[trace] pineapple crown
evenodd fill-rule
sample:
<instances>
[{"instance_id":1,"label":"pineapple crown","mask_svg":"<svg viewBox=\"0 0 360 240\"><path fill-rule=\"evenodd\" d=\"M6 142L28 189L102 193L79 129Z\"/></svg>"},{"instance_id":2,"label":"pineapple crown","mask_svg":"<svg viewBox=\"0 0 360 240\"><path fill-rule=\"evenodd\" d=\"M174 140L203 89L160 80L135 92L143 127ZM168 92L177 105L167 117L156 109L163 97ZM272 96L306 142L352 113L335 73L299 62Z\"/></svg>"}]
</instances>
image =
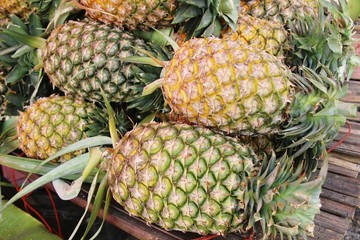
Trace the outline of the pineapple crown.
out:
<instances>
[{"instance_id":1,"label":"pineapple crown","mask_svg":"<svg viewBox=\"0 0 360 240\"><path fill-rule=\"evenodd\" d=\"M359 60L355 55L355 51L353 47L353 41L352 34L354 26L353 22L343 11L343 6L346 6L346 2L340 1L339 5L326 1L319 1L318 15L306 15L298 16L292 23L290 28L291 38L290 43L294 48L289 52L288 63L292 66L306 66L315 70L317 73L326 74L328 69L342 83L351 76L355 65L359 64Z\"/></svg>"},{"instance_id":2,"label":"pineapple crown","mask_svg":"<svg viewBox=\"0 0 360 240\"><path fill-rule=\"evenodd\" d=\"M224 25L228 25L235 31L237 27L236 22L237 22L238 14L237 9L240 5L240 0L202 0L198 1L188 0L179 0L179 7L176 14L175 18L171 24L184 24L183 29L186 34L187 39L200 36L206 37L211 36L220 36L221 31L224 27Z\"/></svg>"},{"instance_id":3,"label":"pineapple crown","mask_svg":"<svg viewBox=\"0 0 360 240\"><path fill-rule=\"evenodd\" d=\"M339 100L347 91L346 87L341 87L339 82L324 75L317 74L314 70L306 67L300 68L302 76L295 75L295 84L300 88L296 92L290 105L287 120L283 125L279 132L280 152L285 150L293 157L300 162L308 160L314 162L318 162L312 160L319 159L325 153L324 149L326 144L333 140L342 126L345 124L347 117L356 115L356 106L352 104L343 102ZM316 165L315 163L308 164L304 163L307 167L308 173L315 169ZM331 74L328 69L327 74Z\"/></svg>"},{"instance_id":4,"label":"pineapple crown","mask_svg":"<svg viewBox=\"0 0 360 240\"><path fill-rule=\"evenodd\" d=\"M34 66L38 63L37 53L35 48L23 45L21 41L11 35L11 32L36 37L40 36L43 32L40 17L34 13L31 13L28 18L28 22L26 22L14 15L9 16L11 21L8 25L6 29L0 28L0 56L1 68L5 70L2 74L5 79L5 83L9 90L6 95L6 99L8 103L5 110L5 115L18 115L18 111L23 110L24 106L28 105L33 99L35 95L44 96L51 92L51 86L45 82L42 81L41 72L34 70Z\"/></svg>"},{"instance_id":5,"label":"pineapple crown","mask_svg":"<svg viewBox=\"0 0 360 240\"><path fill-rule=\"evenodd\" d=\"M268 159L263 160L259 171L257 175L250 178L248 186L244 193L245 199L245 214L250 217L246 227L247 231L256 225L259 222L263 233L263 239L275 239L278 233L282 240L285 235L288 239L292 239L296 236L302 236L305 240L308 235L312 236L314 228L314 218L316 214L320 212L320 193L322 184L326 176L327 168L327 162L323 165L318 178L312 181L307 181L306 177L303 173L303 166L299 165L294 165L293 158L289 158L286 153L282 157L278 158L274 154Z\"/></svg>"}]
</instances>

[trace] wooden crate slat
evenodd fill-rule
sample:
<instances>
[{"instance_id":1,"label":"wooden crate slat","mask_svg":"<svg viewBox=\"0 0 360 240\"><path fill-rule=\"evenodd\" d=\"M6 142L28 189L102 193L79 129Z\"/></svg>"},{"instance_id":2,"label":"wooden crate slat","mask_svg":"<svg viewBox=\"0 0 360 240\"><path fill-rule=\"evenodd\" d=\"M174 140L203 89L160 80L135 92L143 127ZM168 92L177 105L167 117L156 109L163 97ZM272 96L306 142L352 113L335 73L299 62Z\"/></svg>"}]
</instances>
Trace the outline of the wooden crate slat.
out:
<instances>
[{"instance_id":1,"label":"wooden crate slat","mask_svg":"<svg viewBox=\"0 0 360 240\"><path fill-rule=\"evenodd\" d=\"M323 188L322 189L321 194L321 198L325 198L333 200L353 207L360 208L360 198L355 197L340 193L329 189Z\"/></svg>"},{"instance_id":2,"label":"wooden crate slat","mask_svg":"<svg viewBox=\"0 0 360 240\"><path fill-rule=\"evenodd\" d=\"M336 152L346 154L348 155L360 157L360 148L359 146L355 146L352 144L347 143L343 142L341 145L336 148ZM335 141L333 142L328 144L327 147L330 148L336 143Z\"/></svg>"},{"instance_id":3,"label":"wooden crate slat","mask_svg":"<svg viewBox=\"0 0 360 240\"><path fill-rule=\"evenodd\" d=\"M331 172L345 176L355 178L358 176L358 171L352 170L341 166L335 165L330 163L328 171ZM322 160L321 162L320 160L318 164L318 169L320 169L323 164Z\"/></svg>"},{"instance_id":4,"label":"wooden crate slat","mask_svg":"<svg viewBox=\"0 0 360 240\"><path fill-rule=\"evenodd\" d=\"M360 179L356 178L352 178L339 175L329 172L328 173L326 179L323 185L323 188L326 188L341 193L346 194L350 196L356 197L360 197Z\"/></svg>"},{"instance_id":5,"label":"wooden crate slat","mask_svg":"<svg viewBox=\"0 0 360 240\"><path fill-rule=\"evenodd\" d=\"M358 173L360 172L360 158L353 158L355 159L353 160L357 162L350 162L347 160L350 160L351 156L347 157L343 155L341 156L343 157L339 158L339 154L334 153L330 153L328 158L330 163L334 165L354 171ZM353 177L356 178L357 176L357 175Z\"/></svg>"},{"instance_id":6,"label":"wooden crate slat","mask_svg":"<svg viewBox=\"0 0 360 240\"><path fill-rule=\"evenodd\" d=\"M348 96L359 96L360 94L360 81L352 79L348 81L347 80L346 84L348 87L347 95L342 98L343 99L347 99L351 98Z\"/></svg>"},{"instance_id":7,"label":"wooden crate slat","mask_svg":"<svg viewBox=\"0 0 360 240\"><path fill-rule=\"evenodd\" d=\"M318 226L334 231L341 234L346 234L350 226L350 219L343 218L329 213L323 212L319 213L321 214L316 215L315 220L315 224Z\"/></svg>"},{"instance_id":8,"label":"wooden crate slat","mask_svg":"<svg viewBox=\"0 0 360 240\"><path fill-rule=\"evenodd\" d=\"M354 217L356 208L354 207L349 206L330 199L325 198L321 198L321 210L326 212L334 214L338 216L348 218L352 218Z\"/></svg>"},{"instance_id":9,"label":"wooden crate slat","mask_svg":"<svg viewBox=\"0 0 360 240\"><path fill-rule=\"evenodd\" d=\"M344 160L342 161L346 162L359 165L360 163L360 157L356 156L347 155L338 153L338 152L335 151L330 153L330 156L340 160Z\"/></svg>"},{"instance_id":10,"label":"wooden crate slat","mask_svg":"<svg viewBox=\"0 0 360 240\"><path fill-rule=\"evenodd\" d=\"M320 226L316 225L314 231L314 237L308 238L311 240L339 240L344 238L344 235L342 234Z\"/></svg>"}]
</instances>

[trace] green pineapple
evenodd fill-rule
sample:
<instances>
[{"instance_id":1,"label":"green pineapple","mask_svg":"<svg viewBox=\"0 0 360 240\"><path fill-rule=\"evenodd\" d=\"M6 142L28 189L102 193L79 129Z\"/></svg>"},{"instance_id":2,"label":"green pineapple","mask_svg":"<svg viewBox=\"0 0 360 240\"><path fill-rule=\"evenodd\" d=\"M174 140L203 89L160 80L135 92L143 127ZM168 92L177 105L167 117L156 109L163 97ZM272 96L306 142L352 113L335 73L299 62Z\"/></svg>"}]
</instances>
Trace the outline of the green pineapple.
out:
<instances>
[{"instance_id":1,"label":"green pineapple","mask_svg":"<svg viewBox=\"0 0 360 240\"><path fill-rule=\"evenodd\" d=\"M84 21L80 22L70 21L65 24L60 26L53 31L44 43L41 55L41 59L44 70L54 86L58 87L62 91L69 95L76 95L88 100L95 101L102 101L102 97L100 91L101 87L104 91L108 101L131 104L143 111L150 109L161 109L163 105L161 97L156 97L160 92L151 96L143 97L141 95L143 87L160 76L161 69L157 67L151 67L147 65L123 62L123 58L134 56L141 54L137 49L143 49L150 52L161 59L165 60L169 57L165 49L135 37L129 32L122 31L115 27L113 27L91 21Z\"/></svg>"},{"instance_id":2,"label":"green pineapple","mask_svg":"<svg viewBox=\"0 0 360 240\"><path fill-rule=\"evenodd\" d=\"M53 96L40 98L21 112L17 124L17 131L20 148L28 157L40 159L46 159L63 148L71 144L95 135L109 135L108 131L107 120L101 115L102 110L92 103L85 102L81 99L69 96L65 96L51 95ZM123 132L127 131L131 126L128 121L128 117L124 115L124 112L119 112L117 116L118 131ZM81 150L74 153L65 154L55 161L63 162L68 160L85 151Z\"/></svg>"},{"instance_id":3,"label":"green pineapple","mask_svg":"<svg viewBox=\"0 0 360 240\"><path fill-rule=\"evenodd\" d=\"M152 123L141 125L125 135L111 152L110 158L107 169L109 176L109 183L115 200L121 204L131 215L141 217L148 223L159 225L167 230L177 230L202 234L224 234L230 232L246 231L255 226L261 226L264 234L264 239L274 238L277 234L291 238L298 236L311 236L314 228L313 222L315 214L319 213L320 201L319 197L321 180L305 183L301 167L297 169L292 169L292 161L285 156L277 160L273 154L271 158L260 161L252 149L241 144L235 139L215 133L208 129L184 124L158 123Z\"/></svg>"}]
</instances>

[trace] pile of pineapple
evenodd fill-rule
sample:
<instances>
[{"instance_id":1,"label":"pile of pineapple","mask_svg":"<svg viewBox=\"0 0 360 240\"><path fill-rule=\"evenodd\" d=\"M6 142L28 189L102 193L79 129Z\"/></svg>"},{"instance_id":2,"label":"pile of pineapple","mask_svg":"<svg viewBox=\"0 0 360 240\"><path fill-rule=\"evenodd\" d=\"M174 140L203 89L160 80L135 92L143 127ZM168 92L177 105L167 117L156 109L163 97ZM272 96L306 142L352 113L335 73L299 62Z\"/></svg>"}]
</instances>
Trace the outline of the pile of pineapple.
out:
<instances>
[{"instance_id":1,"label":"pile of pineapple","mask_svg":"<svg viewBox=\"0 0 360 240\"><path fill-rule=\"evenodd\" d=\"M16 125L4 124L16 130L16 138L4 138L8 129L2 131L2 149L10 141L30 159L51 160L58 168L87 154L88 147L99 147L100 154L90 154L90 161L107 175L102 179L111 190L112 197L132 215L168 230L224 235L230 232L244 233L252 229L259 230L264 239L272 239L279 235L291 239L312 236L314 229L314 218L320 207L319 195L326 172L325 167L317 179L310 181L309 177L316 169L318 160L326 158L326 144L332 141L349 116L355 112L354 106L341 102L340 97L347 93L345 83L357 61L352 44L353 21L347 16L347 3L310 0L264 0L200 0L86 1L29 0L25 1L4 1L0 8L2 28L0 34L0 89L1 119L5 122L16 119ZM107 136L111 141L92 143L99 136ZM11 155L0 150L0 162Z\"/></svg>"}]
</instances>

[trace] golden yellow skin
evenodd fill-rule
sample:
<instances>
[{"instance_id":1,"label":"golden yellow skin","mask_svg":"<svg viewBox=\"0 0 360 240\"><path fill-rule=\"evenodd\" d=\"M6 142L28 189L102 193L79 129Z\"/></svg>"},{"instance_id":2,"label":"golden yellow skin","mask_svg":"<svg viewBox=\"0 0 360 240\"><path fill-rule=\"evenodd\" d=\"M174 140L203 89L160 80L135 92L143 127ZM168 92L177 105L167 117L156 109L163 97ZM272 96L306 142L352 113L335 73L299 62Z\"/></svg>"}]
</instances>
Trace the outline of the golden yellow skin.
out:
<instances>
[{"instance_id":1,"label":"golden yellow skin","mask_svg":"<svg viewBox=\"0 0 360 240\"><path fill-rule=\"evenodd\" d=\"M88 116L88 115L93 109L93 105L71 97L53 95L49 97L40 98L19 115L17 130L20 148L28 157L40 159L46 159L64 147L76 142L87 137L85 130L86 126L92 122ZM60 159L56 160L62 162L68 160L84 151L81 150L76 152L63 155Z\"/></svg>"},{"instance_id":2,"label":"golden yellow skin","mask_svg":"<svg viewBox=\"0 0 360 240\"><path fill-rule=\"evenodd\" d=\"M86 10L90 17L96 20L111 24L115 24L121 28L125 28L130 30L141 29L148 29L152 27L162 27L170 25L177 6L177 0L171 0L117 0L113 1L107 0L80 0L79 3L86 7Z\"/></svg>"},{"instance_id":3,"label":"golden yellow skin","mask_svg":"<svg viewBox=\"0 0 360 240\"><path fill-rule=\"evenodd\" d=\"M291 85L289 78L290 72L277 58L263 51L257 50L247 45L242 44L237 41L214 38L205 38L201 39L192 39L184 43L176 52L173 58L164 69L163 93L166 100L174 112L187 122L198 124L203 126L214 127L230 133L239 132L244 134L263 133L269 133L279 126L283 119L284 112L291 97Z\"/></svg>"},{"instance_id":4,"label":"golden yellow skin","mask_svg":"<svg viewBox=\"0 0 360 240\"><path fill-rule=\"evenodd\" d=\"M246 44L253 46L254 48L264 50L269 53L275 56L281 56L284 54L284 50L288 50L288 39L289 35L285 28L280 24L274 23L270 21L263 19L256 18L249 15L241 15L238 19L237 25L237 29L234 33L230 27L222 34L222 38L227 39L235 40L240 42Z\"/></svg>"},{"instance_id":5,"label":"golden yellow skin","mask_svg":"<svg viewBox=\"0 0 360 240\"><path fill-rule=\"evenodd\" d=\"M23 18L25 18L30 14L31 10L30 6L27 0L1 0L0 9L0 14L1 16L5 16L9 14L15 14Z\"/></svg>"},{"instance_id":6,"label":"golden yellow skin","mask_svg":"<svg viewBox=\"0 0 360 240\"><path fill-rule=\"evenodd\" d=\"M265 19L285 25L288 25L291 21L295 19L297 14L300 15L316 14L317 9L318 0L241 0L240 3L239 14L247 15L246 14L259 18Z\"/></svg>"}]
</instances>

